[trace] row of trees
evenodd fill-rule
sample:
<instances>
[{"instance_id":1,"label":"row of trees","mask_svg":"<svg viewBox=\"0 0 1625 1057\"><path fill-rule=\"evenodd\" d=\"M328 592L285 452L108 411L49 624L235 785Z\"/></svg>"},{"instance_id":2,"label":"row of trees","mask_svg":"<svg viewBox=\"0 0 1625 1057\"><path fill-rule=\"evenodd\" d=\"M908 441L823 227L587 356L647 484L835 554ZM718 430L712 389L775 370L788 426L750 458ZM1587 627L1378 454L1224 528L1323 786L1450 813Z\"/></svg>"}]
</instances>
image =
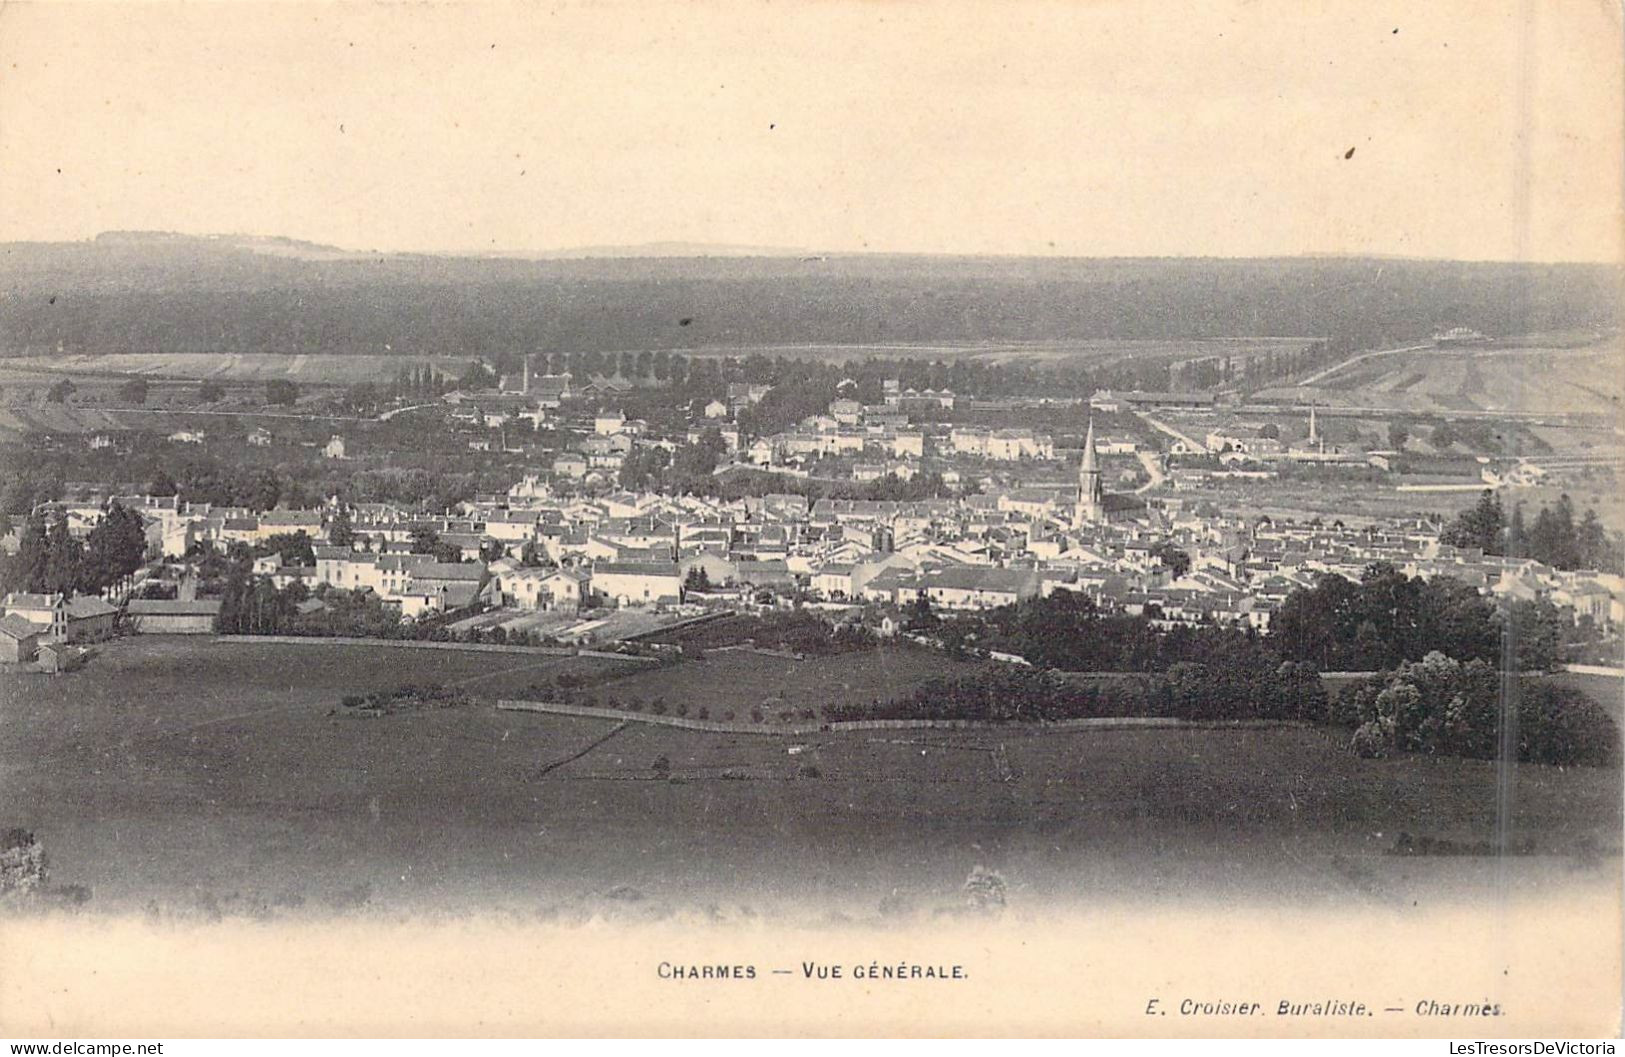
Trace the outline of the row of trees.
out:
<instances>
[{"instance_id":1,"label":"row of trees","mask_svg":"<svg viewBox=\"0 0 1625 1057\"><path fill-rule=\"evenodd\" d=\"M5 591L65 593L98 593L132 575L144 563L147 547L144 523L139 515L114 502L83 542L71 534L66 517L59 517L49 523L40 515L31 516L21 528L18 551L0 564L0 579Z\"/></svg>"},{"instance_id":2,"label":"row of trees","mask_svg":"<svg viewBox=\"0 0 1625 1057\"><path fill-rule=\"evenodd\" d=\"M1329 700L1318 673L1309 665L1287 662L1245 673L1199 664L1175 664L1168 672L1144 676L1082 681L1049 671L995 662L965 673L927 681L908 695L861 704L827 706L824 717L832 721L872 719L916 719L992 722L1051 722L1070 719L1120 717L1163 717L1205 721L1252 719L1325 721Z\"/></svg>"},{"instance_id":3,"label":"row of trees","mask_svg":"<svg viewBox=\"0 0 1625 1057\"><path fill-rule=\"evenodd\" d=\"M1508 515L1498 494L1486 488L1474 506L1461 512L1440 534L1441 542L1462 548L1478 548L1491 555L1529 558L1562 570L1589 569L1618 573L1625 570L1625 540L1615 533L1611 538L1593 508L1577 519L1572 499L1564 493L1551 508L1543 504L1531 523L1527 523L1521 502Z\"/></svg>"},{"instance_id":4,"label":"row of trees","mask_svg":"<svg viewBox=\"0 0 1625 1057\"><path fill-rule=\"evenodd\" d=\"M955 654L978 648L1016 653L1036 666L1067 671L1158 672L1182 663L1256 674L1285 661L1307 662L1319 670L1384 671L1435 651L1460 659L1500 663L1504 645L1510 645L1515 666L1526 671L1547 671L1561 662L1566 645L1579 634L1564 613L1549 603L1520 601L1500 606L1462 582L1447 577L1409 578L1389 563L1373 563L1358 583L1337 575L1323 575L1313 588L1295 590L1273 618L1267 636L1250 628L1216 625L1157 627L1149 617L1102 610L1087 594L1062 591L979 614L941 619L922 598L906 614L911 630L929 632Z\"/></svg>"}]
</instances>

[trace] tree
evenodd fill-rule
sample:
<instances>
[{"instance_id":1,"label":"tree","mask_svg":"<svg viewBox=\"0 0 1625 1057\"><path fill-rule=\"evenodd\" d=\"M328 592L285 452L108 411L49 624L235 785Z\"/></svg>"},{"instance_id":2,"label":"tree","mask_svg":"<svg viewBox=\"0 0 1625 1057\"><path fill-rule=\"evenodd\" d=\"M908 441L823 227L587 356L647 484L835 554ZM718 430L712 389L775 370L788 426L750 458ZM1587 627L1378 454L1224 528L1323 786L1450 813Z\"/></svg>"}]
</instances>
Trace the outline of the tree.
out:
<instances>
[{"instance_id":1,"label":"tree","mask_svg":"<svg viewBox=\"0 0 1625 1057\"><path fill-rule=\"evenodd\" d=\"M159 497L166 497L178 495L178 489L175 481L164 470L158 469L147 486L147 493L152 496Z\"/></svg>"},{"instance_id":2,"label":"tree","mask_svg":"<svg viewBox=\"0 0 1625 1057\"><path fill-rule=\"evenodd\" d=\"M1402 450L1411 438L1408 428L1401 422L1396 421L1390 424L1388 435L1390 447L1395 450Z\"/></svg>"},{"instance_id":3,"label":"tree","mask_svg":"<svg viewBox=\"0 0 1625 1057\"><path fill-rule=\"evenodd\" d=\"M1484 489L1475 507L1461 513L1440 535L1440 542L1458 547L1482 549L1487 554L1500 554L1504 538L1505 516L1501 500L1491 489Z\"/></svg>"},{"instance_id":4,"label":"tree","mask_svg":"<svg viewBox=\"0 0 1625 1057\"><path fill-rule=\"evenodd\" d=\"M197 400L201 403L215 403L225 398L225 388L220 384L213 381L205 381L200 384Z\"/></svg>"},{"instance_id":5,"label":"tree","mask_svg":"<svg viewBox=\"0 0 1625 1057\"><path fill-rule=\"evenodd\" d=\"M1502 634L1511 646L1515 665L1520 671L1535 672L1555 670L1561 664L1563 646L1572 625L1552 603L1542 600L1514 600L1498 614Z\"/></svg>"},{"instance_id":6,"label":"tree","mask_svg":"<svg viewBox=\"0 0 1625 1057\"><path fill-rule=\"evenodd\" d=\"M432 528L420 525L411 530L410 537L410 552L416 554L433 554L441 544L439 534Z\"/></svg>"},{"instance_id":7,"label":"tree","mask_svg":"<svg viewBox=\"0 0 1625 1057\"><path fill-rule=\"evenodd\" d=\"M28 517L21 530L18 551L5 564L5 586L8 591L40 592L45 590L49 545L45 520L39 514Z\"/></svg>"},{"instance_id":8,"label":"tree","mask_svg":"<svg viewBox=\"0 0 1625 1057\"><path fill-rule=\"evenodd\" d=\"M276 553L281 556L284 564L299 566L312 566L316 563L311 539L303 530L296 533L278 533L267 538L255 551L260 554Z\"/></svg>"},{"instance_id":9,"label":"tree","mask_svg":"<svg viewBox=\"0 0 1625 1057\"><path fill-rule=\"evenodd\" d=\"M694 566L689 569L684 581L685 590L701 592L706 592L710 590L712 585L706 570L700 566Z\"/></svg>"},{"instance_id":10,"label":"tree","mask_svg":"<svg viewBox=\"0 0 1625 1057\"><path fill-rule=\"evenodd\" d=\"M145 526L139 514L125 509L115 501L87 537L81 569L80 587L86 591L98 592L130 576L143 564L146 553Z\"/></svg>"},{"instance_id":11,"label":"tree","mask_svg":"<svg viewBox=\"0 0 1625 1057\"><path fill-rule=\"evenodd\" d=\"M77 390L69 379L63 378L52 384L46 392L46 401L53 403L63 403Z\"/></svg>"},{"instance_id":12,"label":"tree","mask_svg":"<svg viewBox=\"0 0 1625 1057\"><path fill-rule=\"evenodd\" d=\"M329 543L333 546L348 549L352 547L355 535L350 515L347 509L341 507L329 521L327 528L327 535Z\"/></svg>"},{"instance_id":13,"label":"tree","mask_svg":"<svg viewBox=\"0 0 1625 1057\"><path fill-rule=\"evenodd\" d=\"M459 380L459 387L466 390L479 390L489 388L495 380L495 376L484 363L476 361L469 364Z\"/></svg>"},{"instance_id":14,"label":"tree","mask_svg":"<svg viewBox=\"0 0 1625 1057\"><path fill-rule=\"evenodd\" d=\"M273 379L268 381L265 386L265 399L268 404L276 406L286 406L295 404L300 393L296 384L285 379Z\"/></svg>"},{"instance_id":15,"label":"tree","mask_svg":"<svg viewBox=\"0 0 1625 1057\"><path fill-rule=\"evenodd\" d=\"M908 608L907 628L911 631L926 631L938 625L941 621L933 611L929 597L926 592L922 591L917 593L913 602Z\"/></svg>"},{"instance_id":16,"label":"tree","mask_svg":"<svg viewBox=\"0 0 1625 1057\"><path fill-rule=\"evenodd\" d=\"M276 474L269 470L260 470L251 474L239 485L237 496L242 505L256 511L274 510L281 495L281 482Z\"/></svg>"},{"instance_id":17,"label":"tree","mask_svg":"<svg viewBox=\"0 0 1625 1057\"><path fill-rule=\"evenodd\" d=\"M1181 549L1170 540L1163 540L1151 549L1151 553L1160 560L1162 564L1168 568L1175 579L1181 578L1190 570L1192 562L1188 553Z\"/></svg>"},{"instance_id":18,"label":"tree","mask_svg":"<svg viewBox=\"0 0 1625 1057\"><path fill-rule=\"evenodd\" d=\"M123 383L118 390L118 395L120 399L137 406L144 406L148 397L148 383L145 378L137 376Z\"/></svg>"},{"instance_id":19,"label":"tree","mask_svg":"<svg viewBox=\"0 0 1625 1057\"><path fill-rule=\"evenodd\" d=\"M80 543L70 533L66 517L62 516L53 522L47 531L47 548L43 590L54 593L68 593L74 590L79 581L82 550Z\"/></svg>"}]
</instances>

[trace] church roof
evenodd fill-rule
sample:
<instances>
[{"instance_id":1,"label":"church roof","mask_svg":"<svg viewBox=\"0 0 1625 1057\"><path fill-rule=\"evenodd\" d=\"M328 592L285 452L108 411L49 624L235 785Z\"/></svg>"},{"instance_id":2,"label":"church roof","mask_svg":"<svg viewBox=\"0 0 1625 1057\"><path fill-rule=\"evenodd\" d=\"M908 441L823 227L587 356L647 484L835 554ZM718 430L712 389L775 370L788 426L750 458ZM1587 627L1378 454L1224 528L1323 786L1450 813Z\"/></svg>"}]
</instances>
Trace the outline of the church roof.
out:
<instances>
[{"instance_id":1,"label":"church roof","mask_svg":"<svg viewBox=\"0 0 1625 1057\"><path fill-rule=\"evenodd\" d=\"M1092 416L1089 421L1083 451L1082 462L1080 466L1080 475L1099 472L1095 444L1095 437Z\"/></svg>"}]
</instances>

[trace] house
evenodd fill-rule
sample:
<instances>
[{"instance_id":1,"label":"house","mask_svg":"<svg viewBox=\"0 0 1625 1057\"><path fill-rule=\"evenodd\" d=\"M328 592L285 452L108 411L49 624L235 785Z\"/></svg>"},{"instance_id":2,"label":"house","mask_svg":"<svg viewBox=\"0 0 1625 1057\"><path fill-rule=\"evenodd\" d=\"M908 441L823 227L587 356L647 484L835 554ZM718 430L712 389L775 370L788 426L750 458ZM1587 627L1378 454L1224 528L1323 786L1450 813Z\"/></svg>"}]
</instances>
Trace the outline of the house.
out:
<instances>
[{"instance_id":1,"label":"house","mask_svg":"<svg viewBox=\"0 0 1625 1057\"><path fill-rule=\"evenodd\" d=\"M576 479L583 477L589 468L586 458L581 453L567 452L559 455L553 460L552 467L553 472L561 476Z\"/></svg>"},{"instance_id":2,"label":"house","mask_svg":"<svg viewBox=\"0 0 1625 1057\"><path fill-rule=\"evenodd\" d=\"M19 616L38 628L42 637L51 638L65 636L67 623L66 597L59 593L12 592L5 597L3 604L6 616Z\"/></svg>"},{"instance_id":3,"label":"house","mask_svg":"<svg viewBox=\"0 0 1625 1057\"><path fill-rule=\"evenodd\" d=\"M717 419L724 418L728 415L729 407L725 402L718 400L712 400L704 406L703 413L705 418L712 419Z\"/></svg>"},{"instance_id":4,"label":"house","mask_svg":"<svg viewBox=\"0 0 1625 1057\"><path fill-rule=\"evenodd\" d=\"M272 441L272 437L269 431L262 427L257 427L247 435L247 442L249 446L260 447L267 447L271 445Z\"/></svg>"},{"instance_id":5,"label":"house","mask_svg":"<svg viewBox=\"0 0 1625 1057\"><path fill-rule=\"evenodd\" d=\"M857 401L843 398L833 401L829 406L829 414L839 425L856 425L860 422L863 411L863 405Z\"/></svg>"},{"instance_id":6,"label":"house","mask_svg":"<svg viewBox=\"0 0 1625 1057\"><path fill-rule=\"evenodd\" d=\"M486 571L483 565L475 563L452 563L429 562L415 565L409 573L407 585L399 592L404 595L423 594L438 596L442 609L449 610L462 608L473 604L480 594L480 590L486 579Z\"/></svg>"},{"instance_id":7,"label":"house","mask_svg":"<svg viewBox=\"0 0 1625 1057\"><path fill-rule=\"evenodd\" d=\"M47 674L57 674L75 670L84 663L84 652L61 643L43 643L38 647L37 658L39 669Z\"/></svg>"},{"instance_id":8,"label":"house","mask_svg":"<svg viewBox=\"0 0 1625 1057\"><path fill-rule=\"evenodd\" d=\"M591 570L591 585L594 593L606 597L619 605L654 604L660 602L677 602L681 600L682 576L679 566L673 562L611 562L598 562Z\"/></svg>"},{"instance_id":9,"label":"house","mask_svg":"<svg viewBox=\"0 0 1625 1057\"><path fill-rule=\"evenodd\" d=\"M626 416L619 411L599 412L594 416L594 433L601 435L608 435L617 433L621 431L626 422Z\"/></svg>"},{"instance_id":10,"label":"house","mask_svg":"<svg viewBox=\"0 0 1625 1057\"><path fill-rule=\"evenodd\" d=\"M543 578L541 584L542 603L538 608L578 612L590 590L591 576L585 571L560 569L553 571Z\"/></svg>"},{"instance_id":11,"label":"house","mask_svg":"<svg viewBox=\"0 0 1625 1057\"><path fill-rule=\"evenodd\" d=\"M572 612L579 610L590 578L586 573L575 570L534 568L519 568L500 576L498 586L502 601L508 605L537 610L560 610Z\"/></svg>"},{"instance_id":12,"label":"house","mask_svg":"<svg viewBox=\"0 0 1625 1057\"><path fill-rule=\"evenodd\" d=\"M143 634L206 634L214 631L214 622L222 603L217 599L168 600L150 599L133 599L126 606L126 619L132 631Z\"/></svg>"},{"instance_id":13,"label":"house","mask_svg":"<svg viewBox=\"0 0 1625 1057\"><path fill-rule=\"evenodd\" d=\"M18 664L33 660L37 651L40 632L40 627L19 614L9 613L0 619L0 663Z\"/></svg>"},{"instance_id":14,"label":"house","mask_svg":"<svg viewBox=\"0 0 1625 1057\"><path fill-rule=\"evenodd\" d=\"M813 574L810 585L812 590L827 598L850 598L853 594L852 574L855 566L845 563L832 563L822 567Z\"/></svg>"},{"instance_id":15,"label":"house","mask_svg":"<svg viewBox=\"0 0 1625 1057\"><path fill-rule=\"evenodd\" d=\"M344 438L338 435L332 435L323 449L322 453L325 458L336 460L342 460L346 458Z\"/></svg>"}]
</instances>

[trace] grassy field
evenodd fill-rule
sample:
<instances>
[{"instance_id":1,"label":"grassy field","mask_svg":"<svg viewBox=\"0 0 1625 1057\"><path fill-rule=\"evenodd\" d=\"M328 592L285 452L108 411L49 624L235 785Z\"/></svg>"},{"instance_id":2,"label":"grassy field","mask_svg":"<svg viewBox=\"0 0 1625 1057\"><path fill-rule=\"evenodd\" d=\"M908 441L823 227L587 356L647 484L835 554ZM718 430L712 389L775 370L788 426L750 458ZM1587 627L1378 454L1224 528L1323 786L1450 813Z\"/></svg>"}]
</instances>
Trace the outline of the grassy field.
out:
<instances>
[{"instance_id":1,"label":"grassy field","mask_svg":"<svg viewBox=\"0 0 1625 1057\"><path fill-rule=\"evenodd\" d=\"M905 693L926 680L948 674L955 667L974 667L967 662L954 662L924 649L886 649L793 659L738 650L708 651L703 660L671 668L637 671L602 685L591 692L602 703L612 696L624 705L635 701L645 704L662 697L670 708L686 703L691 716L704 706L718 720L730 711L743 720L758 706L773 719L786 709L819 711L831 704L861 704Z\"/></svg>"},{"instance_id":2,"label":"grassy field","mask_svg":"<svg viewBox=\"0 0 1625 1057\"><path fill-rule=\"evenodd\" d=\"M155 909L190 915L322 915L338 911L497 908L547 916L698 911L841 915L857 921L907 916L961 903L960 884L976 864L1001 870L1017 907L1130 895L1144 903L1208 897L1405 908L1454 898L1496 883L1495 861L1485 857L1414 858L1389 855L1400 832L1467 843L1491 837L1497 770L1484 762L1411 758L1358 761L1337 731L863 732L799 739L698 734L666 728L500 711L483 704L364 720L331 715L339 694L429 678L497 696L553 668L584 663L504 654L147 639L112 643L84 671L64 677L0 674L0 824L33 828L51 856L56 883L90 885L93 910ZM1618 870L1621 782L1618 772L1522 766L1517 772L1515 834L1535 838L1539 853L1506 863L1507 882L1532 892ZM816 661L798 673L809 687L885 675L850 656ZM733 667L710 660L675 673L724 682L740 677Z\"/></svg>"}]
</instances>

